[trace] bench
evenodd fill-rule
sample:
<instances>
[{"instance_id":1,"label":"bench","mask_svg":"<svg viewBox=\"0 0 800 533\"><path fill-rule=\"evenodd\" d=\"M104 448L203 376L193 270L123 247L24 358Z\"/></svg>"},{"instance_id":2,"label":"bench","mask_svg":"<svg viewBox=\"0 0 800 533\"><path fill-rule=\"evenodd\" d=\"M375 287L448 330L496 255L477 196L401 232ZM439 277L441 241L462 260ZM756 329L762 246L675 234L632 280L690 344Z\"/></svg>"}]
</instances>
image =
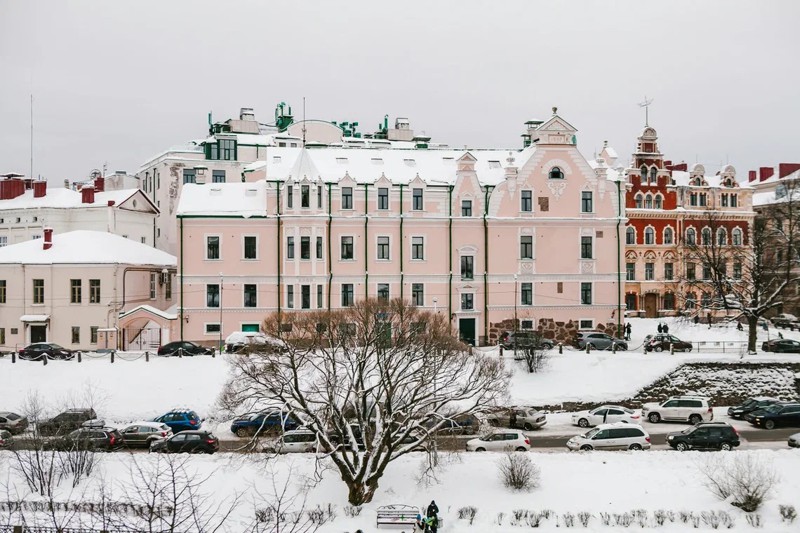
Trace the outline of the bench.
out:
<instances>
[{"instance_id":1,"label":"bench","mask_svg":"<svg viewBox=\"0 0 800 533\"><path fill-rule=\"evenodd\" d=\"M414 526L416 522L416 516L422 513L420 509L411 505L397 504L379 507L377 510L377 527L384 525L393 526L391 525L402 526Z\"/></svg>"}]
</instances>

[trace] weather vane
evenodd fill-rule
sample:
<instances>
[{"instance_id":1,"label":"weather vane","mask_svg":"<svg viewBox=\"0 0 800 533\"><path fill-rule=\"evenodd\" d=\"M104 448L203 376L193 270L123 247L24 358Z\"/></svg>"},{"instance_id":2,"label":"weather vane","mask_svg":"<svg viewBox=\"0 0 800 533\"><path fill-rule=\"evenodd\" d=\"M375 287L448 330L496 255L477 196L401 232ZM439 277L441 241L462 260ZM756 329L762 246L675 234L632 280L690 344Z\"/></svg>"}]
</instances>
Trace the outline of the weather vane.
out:
<instances>
[{"instance_id":1,"label":"weather vane","mask_svg":"<svg viewBox=\"0 0 800 533\"><path fill-rule=\"evenodd\" d=\"M646 126L649 126L649 107L652 103L654 99L648 99L645 95L644 101L638 104L640 106L638 107L643 107L645 108L646 120Z\"/></svg>"}]
</instances>

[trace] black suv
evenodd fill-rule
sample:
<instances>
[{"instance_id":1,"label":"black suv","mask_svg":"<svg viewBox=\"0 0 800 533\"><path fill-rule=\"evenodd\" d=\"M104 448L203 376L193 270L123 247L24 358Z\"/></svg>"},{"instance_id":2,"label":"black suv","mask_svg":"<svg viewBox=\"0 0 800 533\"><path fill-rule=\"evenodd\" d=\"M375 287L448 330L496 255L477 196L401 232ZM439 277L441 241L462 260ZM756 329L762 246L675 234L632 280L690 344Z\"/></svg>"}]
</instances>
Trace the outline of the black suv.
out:
<instances>
[{"instance_id":1,"label":"black suv","mask_svg":"<svg viewBox=\"0 0 800 533\"><path fill-rule=\"evenodd\" d=\"M82 408L78 409L69 409L48 420L37 423L38 432L42 435L63 435L81 427L83 423L89 420L97 419L97 415L93 408Z\"/></svg>"},{"instance_id":2,"label":"black suv","mask_svg":"<svg viewBox=\"0 0 800 533\"><path fill-rule=\"evenodd\" d=\"M779 402L778 399L766 397L754 397L748 399L740 405L729 407L727 413L729 417L736 419L743 419L747 414L757 410L759 410Z\"/></svg>"},{"instance_id":3,"label":"black suv","mask_svg":"<svg viewBox=\"0 0 800 533\"><path fill-rule=\"evenodd\" d=\"M219 449L219 442L218 438L208 431L200 430L187 430L176 434L169 438L156 441L149 448L150 452L173 453L203 453L212 454Z\"/></svg>"},{"instance_id":4,"label":"black suv","mask_svg":"<svg viewBox=\"0 0 800 533\"><path fill-rule=\"evenodd\" d=\"M689 342L683 341L673 335L667 334L656 334L649 338L644 345L646 352L654 351L656 352L669 351L671 346L674 351L688 352L692 352L692 344Z\"/></svg>"},{"instance_id":5,"label":"black suv","mask_svg":"<svg viewBox=\"0 0 800 533\"><path fill-rule=\"evenodd\" d=\"M175 341L159 347L156 355L163 356L177 356L182 353L183 356L206 355L210 355L214 353L214 349L203 347L191 342L185 341Z\"/></svg>"},{"instance_id":6,"label":"black suv","mask_svg":"<svg viewBox=\"0 0 800 533\"><path fill-rule=\"evenodd\" d=\"M693 449L720 450L728 451L740 445L739 436L735 429L729 424L722 422L703 422L679 432L669 433L667 436L667 443L674 449L681 451Z\"/></svg>"},{"instance_id":7,"label":"black suv","mask_svg":"<svg viewBox=\"0 0 800 533\"><path fill-rule=\"evenodd\" d=\"M752 412L745 415L745 419L752 424L770 430L780 426L791 427L800 426L800 403L790 402L780 402Z\"/></svg>"},{"instance_id":8,"label":"black suv","mask_svg":"<svg viewBox=\"0 0 800 533\"><path fill-rule=\"evenodd\" d=\"M118 430L114 428L104 427L82 427L66 435L52 438L45 443L45 448L54 450L65 451L80 449L98 450L111 451L122 446L124 442L122 437Z\"/></svg>"}]
</instances>

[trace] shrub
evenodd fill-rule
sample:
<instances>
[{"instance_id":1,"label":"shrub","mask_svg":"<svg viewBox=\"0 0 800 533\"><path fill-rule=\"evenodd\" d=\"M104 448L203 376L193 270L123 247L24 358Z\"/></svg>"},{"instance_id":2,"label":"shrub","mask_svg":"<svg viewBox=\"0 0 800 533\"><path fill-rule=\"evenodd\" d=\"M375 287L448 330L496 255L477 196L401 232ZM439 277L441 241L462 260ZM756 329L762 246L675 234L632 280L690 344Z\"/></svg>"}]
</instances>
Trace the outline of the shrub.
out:
<instances>
[{"instance_id":1,"label":"shrub","mask_svg":"<svg viewBox=\"0 0 800 533\"><path fill-rule=\"evenodd\" d=\"M605 512L601 512L600 515L601 521L604 526L609 526L611 522L611 516L610 514Z\"/></svg>"},{"instance_id":2,"label":"shrub","mask_svg":"<svg viewBox=\"0 0 800 533\"><path fill-rule=\"evenodd\" d=\"M331 504L328 504L326 508L319 505L314 509L306 511L309 523L320 526L336 518L336 514L334 508Z\"/></svg>"},{"instance_id":3,"label":"shrub","mask_svg":"<svg viewBox=\"0 0 800 533\"><path fill-rule=\"evenodd\" d=\"M569 528L574 527L576 518L574 514L567 512L569 513L566 513L562 514L562 522L564 523L565 527Z\"/></svg>"},{"instance_id":4,"label":"shrub","mask_svg":"<svg viewBox=\"0 0 800 533\"><path fill-rule=\"evenodd\" d=\"M529 511L521 509L517 509L512 511L512 515L511 524L512 526L516 526L521 525L526 522L526 519L529 513Z\"/></svg>"},{"instance_id":5,"label":"shrub","mask_svg":"<svg viewBox=\"0 0 800 533\"><path fill-rule=\"evenodd\" d=\"M505 515L505 513L501 512L499 512L496 517L495 521L498 526L501 526L503 523Z\"/></svg>"},{"instance_id":6,"label":"shrub","mask_svg":"<svg viewBox=\"0 0 800 533\"><path fill-rule=\"evenodd\" d=\"M701 513L701 519L705 524L713 529L717 529L721 528L725 529L729 529L733 527L733 519L730 514L724 511L710 511Z\"/></svg>"},{"instance_id":7,"label":"shrub","mask_svg":"<svg viewBox=\"0 0 800 533\"><path fill-rule=\"evenodd\" d=\"M592 516L591 513L583 511L584 512L579 512L577 515L579 521L584 528L587 528L589 523Z\"/></svg>"},{"instance_id":8,"label":"shrub","mask_svg":"<svg viewBox=\"0 0 800 533\"><path fill-rule=\"evenodd\" d=\"M777 475L772 467L752 454L737 454L733 456L722 456L722 460L730 458L730 461L720 460L714 460L707 462L703 470L706 478L706 485L712 493L722 500L726 500L730 498L731 504L747 512L756 512L772 489L777 480Z\"/></svg>"},{"instance_id":9,"label":"shrub","mask_svg":"<svg viewBox=\"0 0 800 533\"><path fill-rule=\"evenodd\" d=\"M797 517L797 513L794 506L790 505L780 505L779 510L781 517L782 521L790 523L794 522Z\"/></svg>"},{"instance_id":10,"label":"shrub","mask_svg":"<svg viewBox=\"0 0 800 533\"><path fill-rule=\"evenodd\" d=\"M755 528L760 528L762 524L761 523L761 515L757 513L747 514L746 513L745 518L748 524Z\"/></svg>"},{"instance_id":11,"label":"shrub","mask_svg":"<svg viewBox=\"0 0 800 533\"><path fill-rule=\"evenodd\" d=\"M634 517L632 513L625 512L621 514L614 514L614 519L615 525L619 526L628 527L633 523Z\"/></svg>"},{"instance_id":12,"label":"shrub","mask_svg":"<svg viewBox=\"0 0 800 533\"><path fill-rule=\"evenodd\" d=\"M473 506L463 507L458 509L457 514L459 519L468 520L470 525L472 525L477 512L477 508Z\"/></svg>"},{"instance_id":13,"label":"shrub","mask_svg":"<svg viewBox=\"0 0 800 533\"><path fill-rule=\"evenodd\" d=\"M644 509L639 509L632 511L632 513L636 522L639 526L643 528L647 526L648 520L648 511Z\"/></svg>"},{"instance_id":14,"label":"shrub","mask_svg":"<svg viewBox=\"0 0 800 533\"><path fill-rule=\"evenodd\" d=\"M519 491L527 491L539 486L540 476L540 470L538 466L534 464L527 454L517 452L508 454L498 463L501 479L505 487Z\"/></svg>"},{"instance_id":15,"label":"shrub","mask_svg":"<svg viewBox=\"0 0 800 533\"><path fill-rule=\"evenodd\" d=\"M653 514L655 521L658 526L663 526L667 521L671 522L675 522L675 515L673 511L655 510Z\"/></svg>"},{"instance_id":16,"label":"shrub","mask_svg":"<svg viewBox=\"0 0 800 533\"><path fill-rule=\"evenodd\" d=\"M346 505L344 508L344 512L345 516L351 518L359 516L362 510L361 506Z\"/></svg>"}]
</instances>

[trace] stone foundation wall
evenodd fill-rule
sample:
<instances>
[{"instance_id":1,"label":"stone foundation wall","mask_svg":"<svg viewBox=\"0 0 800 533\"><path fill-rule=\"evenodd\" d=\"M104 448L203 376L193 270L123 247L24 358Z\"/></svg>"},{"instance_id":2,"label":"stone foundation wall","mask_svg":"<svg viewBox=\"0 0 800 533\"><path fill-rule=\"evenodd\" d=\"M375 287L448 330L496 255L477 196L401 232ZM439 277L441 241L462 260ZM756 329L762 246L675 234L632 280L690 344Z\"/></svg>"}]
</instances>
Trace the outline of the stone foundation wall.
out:
<instances>
[{"instance_id":1,"label":"stone foundation wall","mask_svg":"<svg viewBox=\"0 0 800 533\"><path fill-rule=\"evenodd\" d=\"M579 323L571 320L567 322L559 321L558 322L548 318L538 319L537 331L545 338L554 340L566 344L571 344L577 335ZM507 319L500 322L490 323L489 334L489 345L497 344L502 333L506 331L514 331L514 319ZM617 337L623 337L616 330L616 323L612 322L596 324L595 330Z\"/></svg>"}]
</instances>

